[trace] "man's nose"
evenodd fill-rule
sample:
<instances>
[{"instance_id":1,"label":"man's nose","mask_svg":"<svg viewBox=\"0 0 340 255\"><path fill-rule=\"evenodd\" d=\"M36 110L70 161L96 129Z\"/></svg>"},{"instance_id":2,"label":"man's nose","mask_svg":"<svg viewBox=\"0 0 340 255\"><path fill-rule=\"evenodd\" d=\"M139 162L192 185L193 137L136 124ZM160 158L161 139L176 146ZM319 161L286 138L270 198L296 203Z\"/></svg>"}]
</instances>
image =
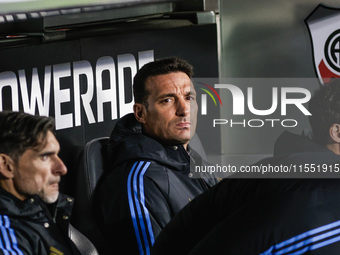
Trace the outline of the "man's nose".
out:
<instances>
[{"instance_id":1,"label":"man's nose","mask_svg":"<svg viewBox=\"0 0 340 255\"><path fill-rule=\"evenodd\" d=\"M54 159L53 171L52 169L54 175L65 175L67 172L67 168L62 160L57 156L55 156Z\"/></svg>"},{"instance_id":2,"label":"man's nose","mask_svg":"<svg viewBox=\"0 0 340 255\"><path fill-rule=\"evenodd\" d=\"M177 109L176 114L179 116L187 116L190 112L190 101L188 101L183 99L179 99L177 103Z\"/></svg>"}]
</instances>

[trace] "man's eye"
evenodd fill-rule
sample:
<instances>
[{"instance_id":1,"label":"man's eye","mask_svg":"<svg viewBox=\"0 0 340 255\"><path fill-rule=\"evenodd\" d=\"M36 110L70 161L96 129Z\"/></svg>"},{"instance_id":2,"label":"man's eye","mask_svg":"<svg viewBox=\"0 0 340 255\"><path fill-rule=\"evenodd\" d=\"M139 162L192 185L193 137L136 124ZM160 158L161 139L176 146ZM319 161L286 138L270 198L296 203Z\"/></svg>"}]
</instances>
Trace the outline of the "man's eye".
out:
<instances>
[{"instance_id":1,"label":"man's eye","mask_svg":"<svg viewBox=\"0 0 340 255\"><path fill-rule=\"evenodd\" d=\"M41 158L42 161L44 161L48 160L49 156L47 155L42 155Z\"/></svg>"},{"instance_id":2,"label":"man's eye","mask_svg":"<svg viewBox=\"0 0 340 255\"><path fill-rule=\"evenodd\" d=\"M171 98L167 98L162 101L162 102L167 103L172 101Z\"/></svg>"},{"instance_id":3,"label":"man's eye","mask_svg":"<svg viewBox=\"0 0 340 255\"><path fill-rule=\"evenodd\" d=\"M191 96L187 96L187 100L193 101L194 99L195 101L195 97Z\"/></svg>"}]
</instances>

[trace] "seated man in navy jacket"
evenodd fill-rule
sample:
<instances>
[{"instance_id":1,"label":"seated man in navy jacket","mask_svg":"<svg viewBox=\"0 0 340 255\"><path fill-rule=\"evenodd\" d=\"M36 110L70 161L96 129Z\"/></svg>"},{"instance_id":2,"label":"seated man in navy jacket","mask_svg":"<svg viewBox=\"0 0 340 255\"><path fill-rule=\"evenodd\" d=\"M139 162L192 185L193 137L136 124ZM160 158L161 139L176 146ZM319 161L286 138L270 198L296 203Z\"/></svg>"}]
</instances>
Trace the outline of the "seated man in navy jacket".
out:
<instances>
[{"instance_id":1,"label":"seated man in navy jacket","mask_svg":"<svg viewBox=\"0 0 340 255\"><path fill-rule=\"evenodd\" d=\"M63 254L98 254L92 244L69 224L73 203L73 199L59 192L59 184L61 177L67 173L67 169L63 162L58 155L60 148L59 144L53 133L54 129L54 120L49 117L34 116L20 112L7 112L0 112L0 234L0 254L34 255ZM83 246L77 246L78 242L71 240L73 236L83 241ZM69 237L70 232L72 237Z\"/></svg>"},{"instance_id":2,"label":"seated man in navy jacket","mask_svg":"<svg viewBox=\"0 0 340 255\"><path fill-rule=\"evenodd\" d=\"M184 207L191 200L216 183L215 179L203 178L191 178L190 168L197 164L203 165L202 158L188 145L195 131L197 114L196 92L190 79L193 74L193 67L181 58L166 58L145 64L136 74L133 85L135 102L133 114L129 114L118 120L112 132L109 144L109 157L112 162L109 169L103 176L97 187L95 198L95 209L96 217L110 248L100 254L112 254L112 250L120 250L127 254L149 254L155 239L162 229L178 211Z\"/></svg>"},{"instance_id":3,"label":"seated man in navy jacket","mask_svg":"<svg viewBox=\"0 0 340 255\"><path fill-rule=\"evenodd\" d=\"M291 165L300 166L310 170L319 168L323 171L332 171L336 178L327 179L327 172L322 172L324 178L317 179L308 174L296 179L225 179L208 191L200 195L178 213L157 238L153 247L152 254L162 255L169 254L235 254L239 255L266 254L340 254L340 113L340 83L333 83L323 87L314 95L309 104L309 110L312 114L310 121L313 133L313 141L303 137L286 132L281 135L275 145L274 157L261 161L255 165L287 166Z\"/></svg>"}]
</instances>

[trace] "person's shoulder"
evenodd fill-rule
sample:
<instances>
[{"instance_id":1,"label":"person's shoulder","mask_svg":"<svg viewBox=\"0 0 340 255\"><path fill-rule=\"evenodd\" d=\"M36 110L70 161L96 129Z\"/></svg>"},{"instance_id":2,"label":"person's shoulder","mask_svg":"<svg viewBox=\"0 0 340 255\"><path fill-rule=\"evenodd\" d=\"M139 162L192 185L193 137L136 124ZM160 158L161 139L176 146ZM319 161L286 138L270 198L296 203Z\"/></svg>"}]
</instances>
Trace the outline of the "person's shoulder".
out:
<instances>
[{"instance_id":1,"label":"person's shoulder","mask_svg":"<svg viewBox=\"0 0 340 255\"><path fill-rule=\"evenodd\" d=\"M136 170L136 171L142 173L144 177L150 178L154 179L159 180L166 178L167 178L169 169L167 166L158 161L152 160L144 160L142 159L138 161L137 160L138 166Z\"/></svg>"},{"instance_id":2,"label":"person's shoulder","mask_svg":"<svg viewBox=\"0 0 340 255\"><path fill-rule=\"evenodd\" d=\"M157 161L152 160L145 158L141 157L139 158L135 158L129 159L124 161L119 164L115 164L110 170L104 173L101 177L99 181L97 190L102 189L106 190L109 189L115 189L119 186L121 186L129 180L140 179L146 177L152 179L159 180L167 178L167 174L168 168L164 165Z\"/></svg>"},{"instance_id":3,"label":"person's shoulder","mask_svg":"<svg viewBox=\"0 0 340 255\"><path fill-rule=\"evenodd\" d=\"M126 137L123 139L116 141L111 140L109 144L108 151L108 157L111 158L111 162L115 165L118 165L125 162L129 161L146 159L151 160L155 159L155 160L163 158L166 154L166 150L165 150L164 146L154 139L149 137L142 134Z\"/></svg>"}]
</instances>

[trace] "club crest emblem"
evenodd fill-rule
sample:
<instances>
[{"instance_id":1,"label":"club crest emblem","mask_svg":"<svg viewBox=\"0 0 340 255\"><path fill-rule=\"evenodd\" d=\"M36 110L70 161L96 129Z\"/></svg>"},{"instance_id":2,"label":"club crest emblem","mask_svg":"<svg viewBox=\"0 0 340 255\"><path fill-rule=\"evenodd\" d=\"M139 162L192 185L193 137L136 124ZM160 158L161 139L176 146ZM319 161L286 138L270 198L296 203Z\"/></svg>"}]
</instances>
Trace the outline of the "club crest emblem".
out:
<instances>
[{"instance_id":1,"label":"club crest emblem","mask_svg":"<svg viewBox=\"0 0 340 255\"><path fill-rule=\"evenodd\" d=\"M316 72L321 84L325 84L329 82L332 78L340 78L340 9L333 8L327 7L323 5L319 5L305 20L309 30L312 43L314 62Z\"/></svg>"}]
</instances>

